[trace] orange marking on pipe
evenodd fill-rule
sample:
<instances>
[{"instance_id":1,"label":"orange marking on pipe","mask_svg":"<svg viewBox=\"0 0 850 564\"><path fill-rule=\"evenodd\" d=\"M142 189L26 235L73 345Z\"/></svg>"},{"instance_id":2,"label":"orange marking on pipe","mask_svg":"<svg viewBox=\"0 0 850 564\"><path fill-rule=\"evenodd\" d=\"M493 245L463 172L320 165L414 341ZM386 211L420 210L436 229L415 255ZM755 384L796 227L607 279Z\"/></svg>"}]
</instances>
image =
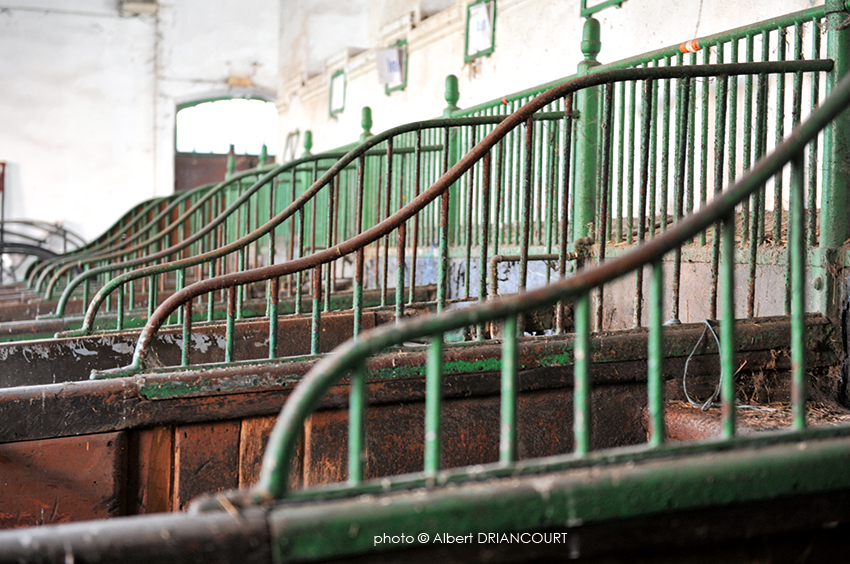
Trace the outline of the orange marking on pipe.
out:
<instances>
[{"instance_id":1,"label":"orange marking on pipe","mask_svg":"<svg viewBox=\"0 0 850 564\"><path fill-rule=\"evenodd\" d=\"M680 45L680 52L685 53L694 53L698 51L702 48L699 43L699 39L695 39L685 42Z\"/></svg>"}]
</instances>

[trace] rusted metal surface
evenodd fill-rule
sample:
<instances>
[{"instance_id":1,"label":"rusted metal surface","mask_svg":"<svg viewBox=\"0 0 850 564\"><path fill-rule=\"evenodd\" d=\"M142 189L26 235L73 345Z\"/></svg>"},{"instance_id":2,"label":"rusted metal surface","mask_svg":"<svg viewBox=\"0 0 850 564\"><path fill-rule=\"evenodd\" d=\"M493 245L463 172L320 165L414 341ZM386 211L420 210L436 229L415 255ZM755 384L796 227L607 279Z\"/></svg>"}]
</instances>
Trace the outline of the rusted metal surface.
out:
<instances>
[{"instance_id":1,"label":"rusted metal surface","mask_svg":"<svg viewBox=\"0 0 850 564\"><path fill-rule=\"evenodd\" d=\"M93 370L109 369L126 363L136 341L138 332L129 331L81 337L0 343L0 360L4 364L0 375L0 388L87 380ZM267 358L268 320L244 320L233 325L233 357L245 360ZM195 325L192 330L191 357L195 363L225 362L226 329L221 325ZM279 319L280 335L277 346L278 353L284 357L311 354L311 318L296 316L286 316ZM352 314L347 312L325 314L322 320L320 353L329 352L352 335ZM155 340L151 355L152 365L180 365L181 359L182 329L174 327L162 331ZM391 310L367 310L362 316L362 327L369 328L395 320ZM410 313L418 311L411 308Z\"/></svg>"},{"instance_id":2,"label":"rusted metal surface","mask_svg":"<svg viewBox=\"0 0 850 564\"><path fill-rule=\"evenodd\" d=\"M51 315L55 310L56 306L56 302L52 301L37 301L29 303L24 302L18 303L4 303L0 309L0 322L16 321L23 320L33 320L40 316ZM81 300L72 300L68 303L66 312L70 315L79 315L82 311L82 304Z\"/></svg>"},{"instance_id":3,"label":"rusted metal surface","mask_svg":"<svg viewBox=\"0 0 850 564\"><path fill-rule=\"evenodd\" d=\"M261 362L180 372L154 373L123 379L42 385L0 389L0 410L6 421L0 429L0 442L126 429L142 426L274 414L302 375L318 361L315 357L279 362ZM370 382L370 401L380 403L421 399L426 352L424 347L406 347L371 359L366 367ZM519 341L520 390L558 388L571 385L572 367L564 363L572 354L572 335L559 338L532 338ZM646 338L645 330L603 335L591 341L594 367L592 373L595 384L645 380ZM447 397L498 393L498 381L476 376L499 371L500 345L486 342L448 346L445 351L445 375L462 379L444 389ZM787 370L786 350L789 327L787 318L739 323L736 331L740 361L751 359L742 371L756 370L757 366L773 366L782 371ZM807 330L809 351L807 361L812 369L834 365L839 357L834 327L823 317L809 316ZM681 379L685 361L700 337L702 325L687 325L667 328L665 376L668 380ZM701 373L716 373L715 346L705 340L692 360L688 377L696 377ZM340 384L321 403L322 408L347 406L347 385Z\"/></svg>"},{"instance_id":4,"label":"rusted metal surface","mask_svg":"<svg viewBox=\"0 0 850 564\"><path fill-rule=\"evenodd\" d=\"M21 542L22 536L12 534L0 535L0 563L52 564L58 562L119 562L127 564L148 564L155 561L159 564L228 564L234 562L249 564L272 564L269 533L265 510L250 510L240 512L238 518L226 513L215 515L195 515L189 518L184 514L149 516L68 525L62 528L44 527L26 531L26 542Z\"/></svg>"}]
</instances>

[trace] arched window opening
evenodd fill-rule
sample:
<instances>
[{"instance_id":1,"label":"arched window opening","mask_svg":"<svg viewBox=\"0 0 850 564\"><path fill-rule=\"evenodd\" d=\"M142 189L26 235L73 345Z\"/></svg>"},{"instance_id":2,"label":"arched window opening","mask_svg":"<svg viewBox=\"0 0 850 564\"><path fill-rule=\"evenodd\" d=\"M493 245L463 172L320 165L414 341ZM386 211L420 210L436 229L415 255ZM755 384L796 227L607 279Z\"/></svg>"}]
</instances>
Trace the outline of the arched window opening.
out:
<instances>
[{"instance_id":1,"label":"arched window opening","mask_svg":"<svg viewBox=\"0 0 850 564\"><path fill-rule=\"evenodd\" d=\"M232 154L235 158L237 171L245 170L258 166L264 144L268 157L266 162L271 162L278 151L278 113L273 103L255 99L226 99L186 105L177 111L176 123L175 190L185 190L210 182L219 182L226 177L228 156Z\"/></svg>"}]
</instances>

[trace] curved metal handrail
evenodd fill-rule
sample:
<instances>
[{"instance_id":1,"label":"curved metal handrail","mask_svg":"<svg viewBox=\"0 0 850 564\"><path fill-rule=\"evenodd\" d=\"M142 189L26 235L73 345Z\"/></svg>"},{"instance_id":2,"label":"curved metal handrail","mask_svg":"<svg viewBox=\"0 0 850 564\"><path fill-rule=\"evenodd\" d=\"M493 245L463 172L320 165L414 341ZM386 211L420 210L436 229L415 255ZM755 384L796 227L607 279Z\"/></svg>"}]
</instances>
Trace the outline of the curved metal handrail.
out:
<instances>
[{"instance_id":1,"label":"curved metal handrail","mask_svg":"<svg viewBox=\"0 0 850 564\"><path fill-rule=\"evenodd\" d=\"M93 299L86 314L82 329L61 335L79 334L91 332L98 309L110 293L125 283L153 274L161 274L195 266L223 257L239 250L267 235L283 222L293 216L320 193L323 188L331 185L332 180L359 158L368 154L387 139L405 133L428 129L441 129L453 126L495 124L503 120L504 116L435 119L402 125L373 136L346 153L330 152L298 159L284 164L262 177L249 190L259 189L278 175L310 161L321 159L338 159L336 163L283 210L265 224L246 236L217 249L194 257L132 271L114 278L102 288ZM203 287L209 281L232 277L238 278L254 271L247 271L224 275L198 282L173 294L183 302L197 296L187 297L186 289ZM161 324L167 320L168 314L160 320L156 315L160 305L143 330L139 342L147 343ZM134 355L133 366L143 367L145 352ZM267 279L250 280L246 278L243 283L250 283ZM147 327L156 323L157 329L152 330ZM227 286L211 288L216 290Z\"/></svg>"},{"instance_id":2,"label":"curved metal handrail","mask_svg":"<svg viewBox=\"0 0 850 564\"><path fill-rule=\"evenodd\" d=\"M112 245L97 252L89 253L81 257L71 257L53 264L51 269L42 271L36 283L35 290L40 291L43 284L47 279L44 300L52 300L54 289L60 278L73 269L82 269L85 265L100 261L110 260L141 249L164 238L176 228L180 220L186 220L186 213L164 230L158 231L147 239L132 246L134 242L152 231L181 204L199 192L206 192L199 201L207 201L215 191L216 185L206 185L190 191L178 193L152 218L143 225L138 227L135 232L120 240L120 246ZM199 207L193 205L193 210Z\"/></svg>"},{"instance_id":3,"label":"curved metal handrail","mask_svg":"<svg viewBox=\"0 0 850 564\"><path fill-rule=\"evenodd\" d=\"M34 242L38 242L44 240L31 235L8 230L8 226L21 226L27 228L34 228L39 229L47 233L47 238L53 236L65 238L75 249L85 245L86 241L79 234L64 227L61 224L38 220L4 220L4 226L5 230L4 234L27 239Z\"/></svg>"},{"instance_id":4,"label":"curved metal handrail","mask_svg":"<svg viewBox=\"0 0 850 564\"><path fill-rule=\"evenodd\" d=\"M84 264L101 260L107 255L112 256L126 251L126 247L146 235L151 238L150 232L179 205L186 200L209 192L219 184L209 183L189 190L147 200L138 204L124 215L103 234L87 245L61 255L54 260L44 262L28 276L28 286L40 293L43 284L50 278L59 278L51 276L50 273L60 268L64 274L71 268L81 268ZM45 299L52 299L52 285ZM154 217L147 219L150 213L155 213ZM156 207L162 208L156 213ZM121 225L127 219L127 225ZM145 242L139 246L144 247Z\"/></svg>"},{"instance_id":5,"label":"curved metal handrail","mask_svg":"<svg viewBox=\"0 0 850 564\"><path fill-rule=\"evenodd\" d=\"M145 256L113 263L91 269L72 279L65 288L57 306L56 316L62 316L66 306L76 288L90 279L103 274L151 263L180 252L189 247L222 223L260 189L254 184L226 209L217 215L215 219L196 232L167 248ZM92 257L92 261L108 260L141 250L150 245L157 244L179 229L180 225L198 213L203 211L203 207L213 198L244 179L263 174L263 169L253 169L238 173L229 179L213 186L210 190L165 229L161 230L148 239L139 243L135 246L101 256ZM83 266L75 263L64 267L56 272L48 284L46 291L46 299L50 300L54 286L63 274L72 268ZM170 206L148 224L152 226L172 211L174 207Z\"/></svg>"},{"instance_id":6,"label":"curved metal handrail","mask_svg":"<svg viewBox=\"0 0 850 564\"><path fill-rule=\"evenodd\" d=\"M307 270L325 264L363 248L394 231L441 195L512 130L532 117L534 113L555 101L583 89L619 81L655 79L687 78L780 72L813 71L829 71L834 64L828 60L807 61L748 63L671 67L638 68L614 70L580 77L559 85L536 97L512 115L463 118L471 123L498 123L498 125L453 166L436 182L391 216L349 240L308 256L277 264L199 281L171 295L155 310L142 330L130 365L116 369L93 372L93 377L111 377L135 374L145 369L149 347L158 330L177 309L194 298L216 290L263 281ZM298 206L329 182L336 172L387 136L425 126L441 126L445 120L434 120L395 128L371 139L345 156L297 200L276 217L282 219L294 213Z\"/></svg>"},{"instance_id":7,"label":"curved metal handrail","mask_svg":"<svg viewBox=\"0 0 850 564\"><path fill-rule=\"evenodd\" d=\"M389 347L428 336L439 335L454 329L500 319L507 319L575 296L586 296L590 290L649 264L658 263L665 254L685 244L699 233L720 221L734 226L734 210L788 163L796 164L799 184L802 188L802 157L805 147L839 114L846 111L850 103L850 75L841 81L819 108L770 154L761 159L739 180L698 211L684 218L668 231L641 244L631 252L588 269L551 285L508 298L424 318L413 319L391 326L383 326L370 330L357 339L348 341L320 360L302 380L284 406L272 433L258 484L248 495L238 499L250 501L283 497L287 492L288 465L306 418L311 414L324 394L355 367L363 366L367 357ZM794 370L802 373L802 337L795 339L792 328L792 357L797 365ZM795 394L795 418L799 421L798 409L805 410L805 393L797 390ZM792 311L792 322L803 326L802 296L796 311ZM602 75L595 75L596 80L590 77L575 81L587 86L598 84ZM575 90L573 83L555 87L558 94ZM798 227L793 227L802 247L802 214ZM791 256L801 270L805 254ZM622 76L622 70L604 74L614 80ZM802 292L802 270L795 276ZM731 392L725 390L726 400L729 393L734 400L734 385ZM735 319L723 319L731 325ZM529 105L536 106L539 102L531 101ZM803 385L795 380L795 388ZM447 176L454 176L454 169Z\"/></svg>"},{"instance_id":8,"label":"curved metal handrail","mask_svg":"<svg viewBox=\"0 0 850 564\"><path fill-rule=\"evenodd\" d=\"M157 275L176 271L212 261L244 248L267 234L291 214L285 215L281 212L271 220L251 233L219 248L188 258L175 260L164 264L147 266L120 275L113 278L99 290L90 303L80 329L61 334L74 335L89 334L93 331L95 318L100 307L110 294L125 283L152 275ZM227 208L200 230L177 245L144 258L105 266L90 270L86 274L96 274L118 270L154 261L182 250L210 233L225 221L263 187L267 186L282 173L289 172L306 163L339 158L342 154L335 151L302 157L276 166L264 174ZM61 315L75 288L84 281L84 274L69 282L57 306L57 315ZM307 197L302 204L309 200Z\"/></svg>"},{"instance_id":9,"label":"curved metal handrail","mask_svg":"<svg viewBox=\"0 0 850 564\"><path fill-rule=\"evenodd\" d=\"M70 260L78 256L98 251L109 246L122 236L126 231L133 228L138 222L143 221L144 216L152 209L163 201L165 197L156 197L138 203L125 213L99 236L95 238L86 245L62 255L54 261L44 261L31 271L27 281L28 287L33 288L42 271L49 267L57 261ZM121 226L126 221L127 225Z\"/></svg>"}]
</instances>

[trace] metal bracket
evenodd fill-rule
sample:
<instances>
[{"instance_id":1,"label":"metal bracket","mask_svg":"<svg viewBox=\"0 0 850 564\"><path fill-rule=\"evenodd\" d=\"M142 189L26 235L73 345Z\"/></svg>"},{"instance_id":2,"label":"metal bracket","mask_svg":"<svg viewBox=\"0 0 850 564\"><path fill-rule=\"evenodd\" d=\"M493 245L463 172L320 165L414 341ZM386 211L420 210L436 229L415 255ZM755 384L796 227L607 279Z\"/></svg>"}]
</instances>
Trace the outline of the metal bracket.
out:
<instances>
[{"instance_id":1,"label":"metal bracket","mask_svg":"<svg viewBox=\"0 0 850 564\"><path fill-rule=\"evenodd\" d=\"M621 7L626 0L606 0L594 6L588 7L587 4L588 0L581 0L580 13L580 17L589 17L595 13L612 6Z\"/></svg>"}]
</instances>

